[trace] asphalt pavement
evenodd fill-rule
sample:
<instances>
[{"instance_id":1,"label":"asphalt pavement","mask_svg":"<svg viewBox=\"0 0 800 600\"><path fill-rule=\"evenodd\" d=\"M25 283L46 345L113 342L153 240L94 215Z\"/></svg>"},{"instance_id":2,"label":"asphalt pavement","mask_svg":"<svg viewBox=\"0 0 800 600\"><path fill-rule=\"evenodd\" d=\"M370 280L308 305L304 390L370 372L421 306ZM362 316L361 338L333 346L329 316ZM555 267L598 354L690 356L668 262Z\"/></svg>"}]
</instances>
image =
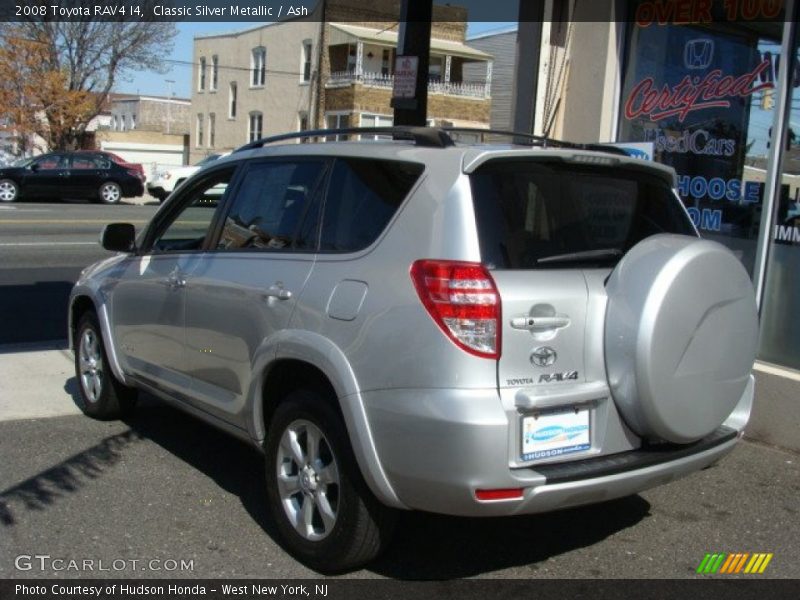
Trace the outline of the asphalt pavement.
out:
<instances>
[{"instance_id":1,"label":"asphalt pavement","mask_svg":"<svg viewBox=\"0 0 800 600\"><path fill-rule=\"evenodd\" d=\"M4 456L0 485L0 577L199 577L298 578L319 576L298 563L279 546L266 506L262 458L258 452L197 420L148 400L126 422L96 422L79 415L0 422L0 455ZM800 518L800 466L795 455L745 442L717 466L668 485L622 500L549 514L499 519L468 519L420 513L403 513L394 540L385 555L367 568L347 576L360 578L441 579L469 577L495 578L703 578L694 572L707 552L769 552L775 555L762 577L800 577ZM52 568L19 571L14 567L20 555L66 560L125 561L123 571L91 572L57 571ZM164 571L170 560L187 568ZM64 382L74 392L74 379ZM153 559L157 570L147 569Z\"/></svg>"},{"instance_id":2,"label":"asphalt pavement","mask_svg":"<svg viewBox=\"0 0 800 600\"><path fill-rule=\"evenodd\" d=\"M158 205L152 198L146 197L111 206L74 202L55 203L27 202L0 205L0 315L4 316L0 331L0 344L11 343L53 341L66 338L66 306L70 289L84 267L111 254L99 247L99 235L105 223L121 221L133 223L137 228L144 226L154 213Z\"/></svg>"},{"instance_id":3,"label":"asphalt pavement","mask_svg":"<svg viewBox=\"0 0 800 600\"><path fill-rule=\"evenodd\" d=\"M145 395L133 416L124 422L96 422L80 415L71 353L65 348L66 298L82 267L107 255L95 242L104 223L123 220L142 227L158 206L141 202L117 206L23 203L0 208L0 450L0 577L269 577L282 579L318 576L293 559L279 545L266 506L262 456L252 448ZM402 513L393 543L381 559L348 577L416 579L483 578L703 578L694 572L707 552L766 552L775 555L763 575L738 577L800 577L800 455L745 440L718 465L671 484L621 500L549 514L500 519L467 519L420 513ZM81 570L65 569L71 560L85 566Z\"/></svg>"}]
</instances>

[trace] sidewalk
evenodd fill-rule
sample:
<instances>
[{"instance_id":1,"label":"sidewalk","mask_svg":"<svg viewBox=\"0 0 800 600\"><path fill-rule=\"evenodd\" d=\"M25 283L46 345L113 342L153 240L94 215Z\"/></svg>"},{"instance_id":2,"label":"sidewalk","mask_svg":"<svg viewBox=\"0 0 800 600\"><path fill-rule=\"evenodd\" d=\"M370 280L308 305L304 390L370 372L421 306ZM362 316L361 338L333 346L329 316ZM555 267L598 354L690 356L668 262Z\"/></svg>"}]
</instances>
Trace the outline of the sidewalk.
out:
<instances>
[{"instance_id":1,"label":"sidewalk","mask_svg":"<svg viewBox=\"0 0 800 600\"><path fill-rule=\"evenodd\" d=\"M73 399L73 393L77 394L77 382L75 378L72 352L66 349L66 342L60 345L24 344L0 346L0 381L3 385L0 389L0 421L32 419L81 414Z\"/></svg>"}]
</instances>

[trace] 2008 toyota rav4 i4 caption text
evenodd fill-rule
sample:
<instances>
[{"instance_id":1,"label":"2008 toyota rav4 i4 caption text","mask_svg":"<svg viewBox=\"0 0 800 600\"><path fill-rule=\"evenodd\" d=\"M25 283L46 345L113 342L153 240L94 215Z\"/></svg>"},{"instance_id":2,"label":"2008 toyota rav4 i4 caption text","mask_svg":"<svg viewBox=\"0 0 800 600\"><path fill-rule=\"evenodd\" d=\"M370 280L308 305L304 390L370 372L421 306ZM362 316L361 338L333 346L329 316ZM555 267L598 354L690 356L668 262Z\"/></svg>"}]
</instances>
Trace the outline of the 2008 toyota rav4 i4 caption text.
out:
<instances>
[{"instance_id":1,"label":"2008 toyota rav4 i4 caption text","mask_svg":"<svg viewBox=\"0 0 800 600\"><path fill-rule=\"evenodd\" d=\"M70 299L70 333L85 414L97 418L117 418L132 409L138 389L147 391L262 449L266 458L267 502L285 547L306 564L326 573L351 569L374 558L388 542L398 508L471 516L519 515L602 501L635 493L704 468L732 450L751 413L757 318L753 289L746 270L727 248L699 237L674 190L672 169L592 146L530 138L527 145L459 145L456 132L426 127L333 131L338 136L380 135L378 140L296 144L289 134L252 143L202 169L165 203L136 239L131 224L111 224L103 231L103 246L120 253L83 271Z\"/></svg>"}]
</instances>

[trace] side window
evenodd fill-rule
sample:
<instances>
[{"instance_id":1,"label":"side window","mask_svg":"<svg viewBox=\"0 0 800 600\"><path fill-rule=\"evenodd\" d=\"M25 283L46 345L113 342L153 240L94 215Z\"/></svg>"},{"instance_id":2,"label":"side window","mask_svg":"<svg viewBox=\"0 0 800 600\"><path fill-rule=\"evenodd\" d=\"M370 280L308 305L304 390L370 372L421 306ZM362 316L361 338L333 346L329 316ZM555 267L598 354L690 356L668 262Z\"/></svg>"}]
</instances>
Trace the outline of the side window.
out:
<instances>
[{"instance_id":1,"label":"side window","mask_svg":"<svg viewBox=\"0 0 800 600\"><path fill-rule=\"evenodd\" d=\"M33 163L37 166L39 170L50 170L66 168L65 159L64 155L46 155L37 160Z\"/></svg>"},{"instance_id":2,"label":"side window","mask_svg":"<svg viewBox=\"0 0 800 600\"><path fill-rule=\"evenodd\" d=\"M283 250L314 250L316 246L316 218L313 209L316 204L314 200L325 170L325 162L321 160L301 161L275 161L252 163L244 176L231 205L217 246L219 250L252 249Z\"/></svg>"},{"instance_id":3,"label":"side window","mask_svg":"<svg viewBox=\"0 0 800 600\"><path fill-rule=\"evenodd\" d=\"M73 155L72 160L72 169L80 170L89 169L109 169L111 166L110 161L102 157L89 155Z\"/></svg>"},{"instance_id":4,"label":"side window","mask_svg":"<svg viewBox=\"0 0 800 600\"><path fill-rule=\"evenodd\" d=\"M160 227L151 248L153 252L182 252L200 249L210 229L215 213L232 178L236 168L231 168L213 173L181 191L176 203L180 207L177 212Z\"/></svg>"},{"instance_id":5,"label":"side window","mask_svg":"<svg viewBox=\"0 0 800 600\"><path fill-rule=\"evenodd\" d=\"M335 164L325 204L321 238L321 250L331 252L353 252L367 247L377 239L423 172L423 164L367 159L338 159Z\"/></svg>"}]
</instances>

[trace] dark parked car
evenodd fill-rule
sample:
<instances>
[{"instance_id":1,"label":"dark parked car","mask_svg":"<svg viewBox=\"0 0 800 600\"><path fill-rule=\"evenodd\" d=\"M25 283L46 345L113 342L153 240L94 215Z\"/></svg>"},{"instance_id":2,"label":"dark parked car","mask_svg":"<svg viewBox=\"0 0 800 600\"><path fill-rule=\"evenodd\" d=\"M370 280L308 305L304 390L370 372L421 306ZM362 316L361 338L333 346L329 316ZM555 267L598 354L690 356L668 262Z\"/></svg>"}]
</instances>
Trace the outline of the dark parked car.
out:
<instances>
[{"instance_id":1,"label":"dark parked car","mask_svg":"<svg viewBox=\"0 0 800 600\"><path fill-rule=\"evenodd\" d=\"M129 162L117 154L111 152L99 150L82 150L75 153L84 156L88 155L110 159L113 162L123 167L137 172L140 179L144 182L146 178L144 167L142 164Z\"/></svg>"},{"instance_id":2,"label":"dark parked car","mask_svg":"<svg viewBox=\"0 0 800 600\"><path fill-rule=\"evenodd\" d=\"M122 166L105 157L88 153L74 153L64 152L46 154L30 159L23 159L8 167L0 168L0 202L12 202L21 197L73 198L84 198L108 204L118 203L123 197L141 196L144 190L143 182L138 172L134 169Z\"/></svg>"}]
</instances>

